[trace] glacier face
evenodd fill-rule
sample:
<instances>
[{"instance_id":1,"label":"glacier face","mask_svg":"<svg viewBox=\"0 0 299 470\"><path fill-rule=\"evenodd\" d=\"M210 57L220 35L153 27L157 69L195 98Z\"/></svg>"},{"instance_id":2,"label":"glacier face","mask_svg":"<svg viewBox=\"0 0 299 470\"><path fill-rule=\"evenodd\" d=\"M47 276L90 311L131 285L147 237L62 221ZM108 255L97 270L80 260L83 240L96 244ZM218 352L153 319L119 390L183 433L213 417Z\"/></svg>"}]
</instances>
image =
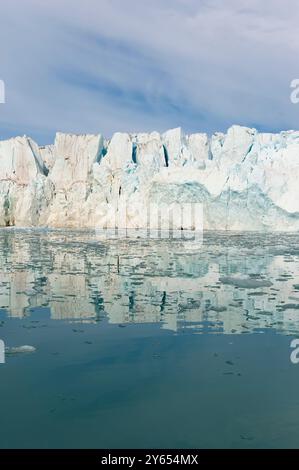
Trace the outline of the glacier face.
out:
<instances>
[{"instance_id":1,"label":"glacier face","mask_svg":"<svg viewBox=\"0 0 299 470\"><path fill-rule=\"evenodd\" d=\"M124 202L128 209L126 224L128 228L146 228L145 214L149 203L164 204L198 202L203 204L204 229L218 230L299 231L299 131L286 131L279 134L259 133L254 129L233 125L226 134L216 133L210 137L203 133L185 135L180 128L170 130L161 135L157 132L133 134L117 133L107 142L102 135L74 135L57 133L54 144L40 148L32 139L25 136L0 142L0 226L93 228L114 227L115 212ZM181 228L182 223L178 216L174 221L174 228Z\"/></svg>"}]
</instances>

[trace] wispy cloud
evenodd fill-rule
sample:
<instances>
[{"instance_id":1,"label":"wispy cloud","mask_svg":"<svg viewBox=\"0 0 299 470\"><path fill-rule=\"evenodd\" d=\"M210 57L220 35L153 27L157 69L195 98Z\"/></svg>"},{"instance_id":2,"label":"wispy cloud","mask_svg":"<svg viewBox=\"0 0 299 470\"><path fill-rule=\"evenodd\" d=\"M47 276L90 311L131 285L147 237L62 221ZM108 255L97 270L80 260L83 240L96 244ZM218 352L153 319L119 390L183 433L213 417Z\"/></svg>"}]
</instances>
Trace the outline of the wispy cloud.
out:
<instances>
[{"instance_id":1,"label":"wispy cloud","mask_svg":"<svg viewBox=\"0 0 299 470\"><path fill-rule=\"evenodd\" d=\"M224 130L233 123L259 127L266 130L297 127L299 108L291 104L289 98L289 82L299 75L297 53L299 6L297 0L269 0L264 2L239 0L154 0L150 2L135 0L54 0L46 3L40 0L12 0L0 3L1 22L0 37L0 79L5 80L7 104L0 106L0 139L27 132L42 143L52 141L56 130L72 132L101 132L108 136L117 130L140 131L161 130L180 125L187 131L207 131Z\"/></svg>"}]
</instances>

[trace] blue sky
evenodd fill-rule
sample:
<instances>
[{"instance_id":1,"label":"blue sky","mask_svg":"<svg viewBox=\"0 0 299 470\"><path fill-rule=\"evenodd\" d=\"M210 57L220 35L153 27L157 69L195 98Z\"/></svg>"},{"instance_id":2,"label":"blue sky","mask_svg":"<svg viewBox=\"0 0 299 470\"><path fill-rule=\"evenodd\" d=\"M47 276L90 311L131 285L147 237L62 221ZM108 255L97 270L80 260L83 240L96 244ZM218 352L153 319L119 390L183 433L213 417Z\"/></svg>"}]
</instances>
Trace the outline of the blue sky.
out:
<instances>
[{"instance_id":1,"label":"blue sky","mask_svg":"<svg viewBox=\"0 0 299 470\"><path fill-rule=\"evenodd\" d=\"M187 132L202 131L225 131L231 124L241 124L267 131L298 129L299 106L290 102L290 81L299 77L298 40L299 2L295 0L186 0L54 0L47 2L40 0L0 0L1 27L0 32L0 77L6 84L6 104L0 104L0 139L26 134L31 136L41 144L52 142L56 131L80 133L102 133L109 138L116 131L163 131L169 128L180 126Z\"/></svg>"}]
</instances>

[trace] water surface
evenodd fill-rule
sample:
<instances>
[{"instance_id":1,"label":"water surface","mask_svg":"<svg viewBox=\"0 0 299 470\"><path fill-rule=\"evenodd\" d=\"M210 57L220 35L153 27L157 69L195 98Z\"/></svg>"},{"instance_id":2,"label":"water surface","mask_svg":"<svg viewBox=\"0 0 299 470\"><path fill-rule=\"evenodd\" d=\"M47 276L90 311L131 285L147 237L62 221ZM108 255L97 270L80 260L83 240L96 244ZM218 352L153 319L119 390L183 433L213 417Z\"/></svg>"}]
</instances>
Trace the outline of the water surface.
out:
<instances>
[{"instance_id":1,"label":"water surface","mask_svg":"<svg viewBox=\"0 0 299 470\"><path fill-rule=\"evenodd\" d=\"M86 448L149 447L187 448L297 447L299 440L299 366L290 361L292 339L299 336L299 234L205 233L202 247L191 248L170 240L107 240L90 231L0 230L0 336L8 348L23 345L33 345L37 352L25 354L6 354L6 364L0 364L0 448L49 448L57 447Z\"/></svg>"}]
</instances>

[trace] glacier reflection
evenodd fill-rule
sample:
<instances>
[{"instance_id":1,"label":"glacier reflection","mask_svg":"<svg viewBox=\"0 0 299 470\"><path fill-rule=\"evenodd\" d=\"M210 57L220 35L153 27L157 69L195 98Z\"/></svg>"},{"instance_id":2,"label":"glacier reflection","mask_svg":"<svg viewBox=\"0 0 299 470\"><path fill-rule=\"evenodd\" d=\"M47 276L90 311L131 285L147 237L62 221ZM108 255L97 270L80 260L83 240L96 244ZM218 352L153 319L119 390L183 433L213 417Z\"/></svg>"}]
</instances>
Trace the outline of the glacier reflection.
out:
<instances>
[{"instance_id":1,"label":"glacier reflection","mask_svg":"<svg viewBox=\"0 0 299 470\"><path fill-rule=\"evenodd\" d=\"M110 323L118 324L139 323L159 323L162 328L178 332L240 334L260 331L269 327L280 333L289 334L299 333L299 235L294 234L218 233L205 233L201 249L186 251L180 244L165 240L102 240L97 233L89 231L59 231L2 229L0 233L0 308L5 310L9 316L21 318L29 314L32 308L41 307L50 308L52 319L87 322L96 322L106 317ZM255 288L242 287L226 280L240 276L250 280L260 281Z\"/></svg>"}]
</instances>

